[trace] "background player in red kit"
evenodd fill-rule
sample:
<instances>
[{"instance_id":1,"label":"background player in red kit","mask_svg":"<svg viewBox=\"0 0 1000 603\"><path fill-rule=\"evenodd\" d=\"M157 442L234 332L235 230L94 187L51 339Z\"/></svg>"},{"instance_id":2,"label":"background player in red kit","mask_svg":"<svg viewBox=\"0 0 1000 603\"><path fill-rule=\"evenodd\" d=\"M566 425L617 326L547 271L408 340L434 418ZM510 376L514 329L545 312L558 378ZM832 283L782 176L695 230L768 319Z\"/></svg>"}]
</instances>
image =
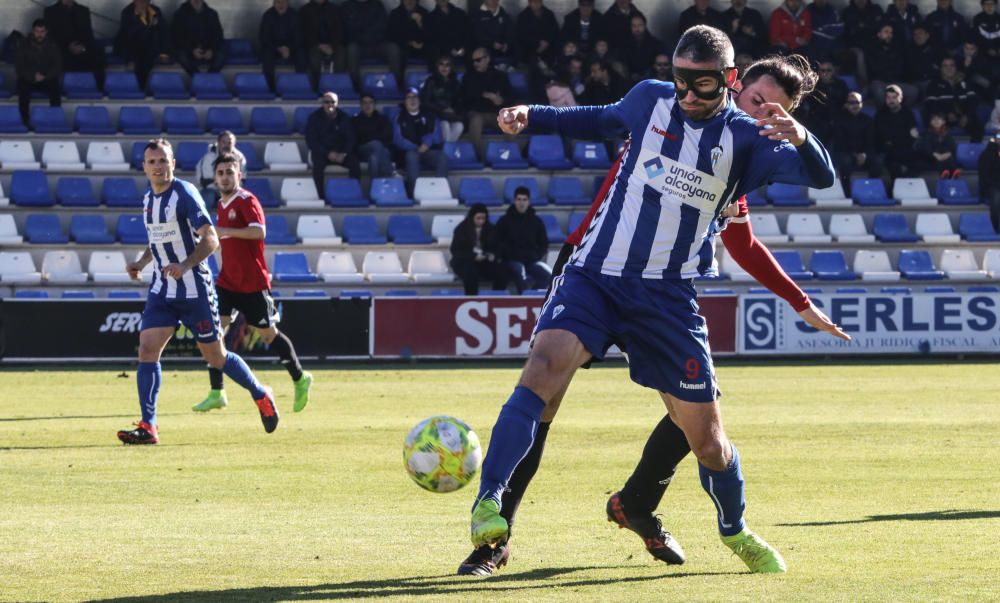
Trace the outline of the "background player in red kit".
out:
<instances>
[{"instance_id":1,"label":"background player in red kit","mask_svg":"<svg viewBox=\"0 0 1000 603\"><path fill-rule=\"evenodd\" d=\"M295 394L293 410L299 413L308 404L313 375L303 371L291 340L276 328L279 317L270 292L270 276L264 255L265 219L261 204L252 193L240 187L242 176L239 159L232 154L221 154L213 163L214 179L220 195L217 210L217 230L220 237L222 252L222 269L217 279L219 307L223 331L229 326L234 312L242 313L248 326L256 329L269 348L276 352L294 382ZM202 412L225 407L227 403L221 371L210 367L211 392L205 400L193 406L193 410Z\"/></svg>"}]
</instances>

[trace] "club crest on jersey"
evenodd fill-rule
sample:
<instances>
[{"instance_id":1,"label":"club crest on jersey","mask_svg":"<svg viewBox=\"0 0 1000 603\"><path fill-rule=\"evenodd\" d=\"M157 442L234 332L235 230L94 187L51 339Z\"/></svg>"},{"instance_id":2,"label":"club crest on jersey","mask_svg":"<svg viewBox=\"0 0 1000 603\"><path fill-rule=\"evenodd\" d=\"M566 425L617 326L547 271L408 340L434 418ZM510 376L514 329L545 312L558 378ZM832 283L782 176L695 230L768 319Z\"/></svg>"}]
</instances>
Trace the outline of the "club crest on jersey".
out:
<instances>
[{"instance_id":1,"label":"club crest on jersey","mask_svg":"<svg viewBox=\"0 0 1000 603\"><path fill-rule=\"evenodd\" d=\"M646 173L648 179L654 179L663 174L665 172L662 161L657 156L643 163Z\"/></svg>"},{"instance_id":2,"label":"club crest on jersey","mask_svg":"<svg viewBox=\"0 0 1000 603\"><path fill-rule=\"evenodd\" d=\"M723 153L723 149L720 145L716 145L711 149L710 154L710 158L713 169L716 168L718 163L721 158Z\"/></svg>"},{"instance_id":3,"label":"club crest on jersey","mask_svg":"<svg viewBox=\"0 0 1000 603\"><path fill-rule=\"evenodd\" d=\"M236 217L236 213L234 209L230 209L227 215L229 220L234 220Z\"/></svg>"}]
</instances>

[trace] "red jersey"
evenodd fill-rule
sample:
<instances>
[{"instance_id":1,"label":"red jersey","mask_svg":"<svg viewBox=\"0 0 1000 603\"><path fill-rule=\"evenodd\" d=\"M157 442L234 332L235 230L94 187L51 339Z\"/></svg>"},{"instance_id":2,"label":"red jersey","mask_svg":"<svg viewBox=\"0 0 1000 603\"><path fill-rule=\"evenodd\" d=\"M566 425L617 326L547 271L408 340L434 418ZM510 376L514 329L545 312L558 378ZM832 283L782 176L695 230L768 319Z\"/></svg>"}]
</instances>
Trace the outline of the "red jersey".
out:
<instances>
[{"instance_id":1,"label":"red jersey","mask_svg":"<svg viewBox=\"0 0 1000 603\"><path fill-rule=\"evenodd\" d=\"M252 293L270 289L270 276L264 255L264 241L227 237L220 240L222 252L222 268L217 280L218 286L233 292ZM259 201L250 191L240 188L227 200L220 200L217 210L217 226L221 228L245 228L253 226L264 228L265 224L264 212Z\"/></svg>"}]
</instances>

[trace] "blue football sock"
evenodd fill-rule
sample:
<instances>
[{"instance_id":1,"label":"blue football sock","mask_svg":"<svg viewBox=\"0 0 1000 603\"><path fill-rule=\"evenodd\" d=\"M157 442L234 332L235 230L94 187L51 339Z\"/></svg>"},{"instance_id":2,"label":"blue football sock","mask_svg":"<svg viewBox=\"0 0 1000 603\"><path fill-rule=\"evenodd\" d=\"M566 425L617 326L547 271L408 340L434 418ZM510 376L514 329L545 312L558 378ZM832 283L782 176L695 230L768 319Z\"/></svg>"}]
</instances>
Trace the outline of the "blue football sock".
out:
<instances>
[{"instance_id":1,"label":"blue football sock","mask_svg":"<svg viewBox=\"0 0 1000 603\"><path fill-rule=\"evenodd\" d=\"M484 498L492 498L500 505L502 496L515 469L531 448L545 403L542 399L526 387L518 386L502 408L492 432L489 449L484 460L479 492L476 502Z\"/></svg>"},{"instance_id":2,"label":"blue football sock","mask_svg":"<svg viewBox=\"0 0 1000 603\"><path fill-rule=\"evenodd\" d=\"M137 386L139 397L142 421L155 427L157 420L156 414L158 393L162 379L161 366L159 362L139 362L137 373Z\"/></svg>"},{"instance_id":3,"label":"blue football sock","mask_svg":"<svg viewBox=\"0 0 1000 603\"><path fill-rule=\"evenodd\" d=\"M222 369L225 375L241 386L249 391L252 395L254 400L258 400L264 397L265 393L262 385L257 379L249 367L241 357L232 352L227 352L227 359Z\"/></svg>"},{"instance_id":4,"label":"blue football sock","mask_svg":"<svg viewBox=\"0 0 1000 603\"><path fill-rule=\"evenodd\" d=\"M741 470L739 453L735 446L730 443L732 451L732 460L728 468L723 471L715 471L708 469L699 463L699 472L702 486L712 499L717 509L719 531L724 536L734 536L743 530L745 525L743 517L743 513L746 505L744 495L744 482Z\"/></svg>"}]
</instances>

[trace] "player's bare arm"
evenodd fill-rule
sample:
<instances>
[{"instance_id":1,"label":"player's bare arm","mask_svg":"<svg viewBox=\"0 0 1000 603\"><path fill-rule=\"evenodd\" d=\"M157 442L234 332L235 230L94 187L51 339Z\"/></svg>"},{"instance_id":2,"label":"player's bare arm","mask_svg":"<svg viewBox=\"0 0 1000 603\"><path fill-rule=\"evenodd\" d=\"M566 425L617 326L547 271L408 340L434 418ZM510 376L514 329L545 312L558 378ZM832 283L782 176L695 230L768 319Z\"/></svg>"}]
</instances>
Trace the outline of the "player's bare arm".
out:
<instances>
[{"instance_id":1,"label":"player's bare arm","mask_svg":"<svg viewBox=\"0 0 1000 603\"><path fill-rule=\"evenodd\" d=\"M263 225L254 225L243 228L235 228L217 227L216 231L220 239L225 238L229 238L249 240L264 240L266 236L266 227Z\"/></svg>"},{"instance_id":2,"label":"player's bare arm","mask_svg":"<svg viewBox=\"0 0 1000 603\"><path fill-rule=\"evenodd\" d=\"M203 261L217 249L219 245L219 239L214 227L210 224L205 224L196 231L200 238L193 252L182 262L169 264L163 268L164 275L178 280L193 267Z\"/></svg>"},{"instance_id":3,"label":"player's bare arm","mask_svg":"<svg viewBox=\"0 0 1000 603\"><path fill-rule=\"evenodd\" d=\"M130 262L126 265L126 271L132 280L141 280L141 272L150 261L152 261L152 251L148 246L141 256L134 261Z\"/></svg>"}]
</instances>

